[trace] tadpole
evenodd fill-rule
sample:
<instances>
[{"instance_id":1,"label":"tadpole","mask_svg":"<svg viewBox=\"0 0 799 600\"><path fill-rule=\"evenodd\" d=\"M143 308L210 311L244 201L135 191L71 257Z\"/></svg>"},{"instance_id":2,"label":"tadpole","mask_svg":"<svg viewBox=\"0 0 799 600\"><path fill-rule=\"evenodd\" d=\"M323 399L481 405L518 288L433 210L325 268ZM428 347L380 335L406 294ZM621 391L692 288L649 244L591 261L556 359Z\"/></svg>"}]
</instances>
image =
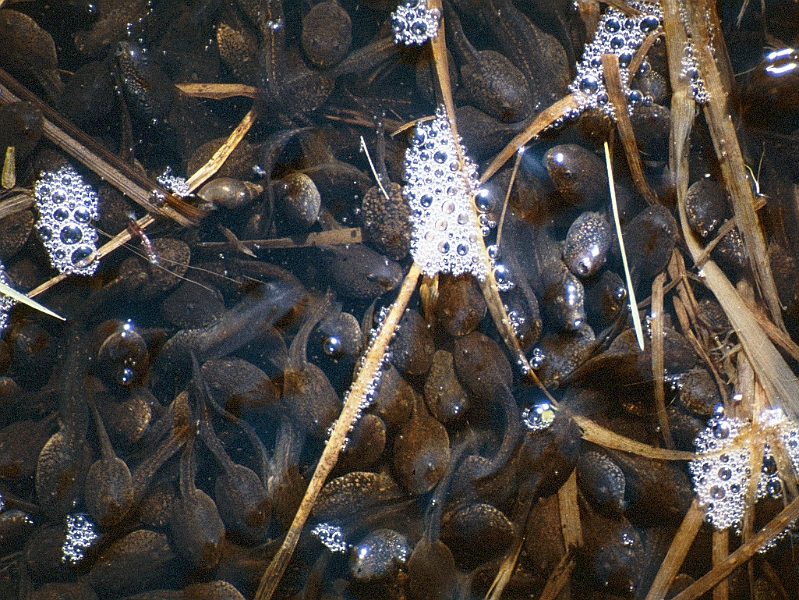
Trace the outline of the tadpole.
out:
<instances>
[{"instance_id":1,"label":"tadpole","mask_svg":"<svg viewBox=\"0 0 799 600\"><path fill-rule=\"evenodd\" d=\"M80 497L91 458L89 447L86 443L86 436L88 425L88 413L85 400L86 353L79 332L72 331L63 362L60 379L61 384L59 414L60 419L59 430L50 437L39 455L36 471L36 492L41 508L51 516L63 516L71 511Z\"/></svg>"},{"instance_id":2,"label":"tadpole","mask_svg":"<svg viewBox=\"0 0 799 600\"><path fill-rule=\"evenodd\" d=\"M94 418L101 455L91 466L86 477L84 499L90 513L102 528L108 528L119 522L125 511L130 507L133 490L131 473L126 463L116 455L108 436L101 417L93 400L90 396L88 402Z\"/></svg>"},{"instance_id":3,"label":"tadpole","mask_svg":"<svg viewBox=\"0 0 799 600\"><path fill-rule=\"evenodd\" d=\"M194 438L192 434L186 443L180 462L180 496L173 507L171 522L171 530L176 549L195 566L205 570L215 567L220 558L225 534L225 527L214 500L195 485L195 463Z\"/></svg>"},{"instance_id":4,"label":"tadpole","mask_svg":"<svg viewBox=\"0 0 799 600\"><path fill-rule=\"evenodd\" d=\"M303 324L290 346L288 359L282 375L283 385L283 404L305 432L317 438L323 437L327 429L340 412L341 400L322 369L307 359L307 345L310 334L316 325L322 320L329 309L332 301L332 293L328 293Z\"/></svg>"},{"instance_id":5,"label":"tadpole","mask_svg":"<svg viewBox=\"0 0 799 600\"><path fill-rule=\"evenodd\" d=\"M192 387L197 395L198 410L200 411L199 435L219 463L221 471L217 477L215 485L215 497L219 507L219 513L228 531L248 544L257 543L265 538L271 522L272 509L264 483L254 471L247 467L233 462L213 429L206 398L210 394L195 360L194 377Z\"/></svg>"}]
</instances>

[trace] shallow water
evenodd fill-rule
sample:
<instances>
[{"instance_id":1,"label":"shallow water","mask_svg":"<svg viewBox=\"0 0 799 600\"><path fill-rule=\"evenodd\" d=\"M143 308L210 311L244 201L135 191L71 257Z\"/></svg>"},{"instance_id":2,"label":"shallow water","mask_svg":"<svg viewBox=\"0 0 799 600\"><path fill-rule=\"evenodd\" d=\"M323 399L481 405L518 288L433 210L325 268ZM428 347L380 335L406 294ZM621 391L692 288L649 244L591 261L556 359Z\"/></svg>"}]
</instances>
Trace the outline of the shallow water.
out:
<instances>
[{"instance_id":1,"label":"shallow water","mask_svg":"<svg viewBox=\"0 0 799 600\"><path fill-rule=\"evenodd\" d=\"M694 452L697 435L739 443L748 426L721 418L718 405L736 412L735 396L748 394L737 335L686 253L668 164L671 90L663 40L654 44L626 92L646 182L661 206L648 206L617 141L612 169L631 279L626 279L614 224L602 143L612 134L600 55L614 51L624 66L658 23L655 7L636 3L650 18L606 14L590 46L590 14L564 2L454 1L443 8L459 134L479 173L541 110L577 89L586 103L541 135L481 187L475 211L460 212L466 178L452 177L461 167L445 119L394 134L403 124L434 115L441 98L429 45L394 45L390 1L72 2L55 5L38 1L9 3L0 10L0 85L0 149L14 145L16 184L0 192L0 255L7 284L27 292L58 275L53 265L81 270L84 245L130 231L128 243L35 297L67 322L7 301L0 306L7 318L0 348L0 598L253 598L263 573L283 541L364 353L414 260L456 272L422 280L402 318L371 400L315 505L275 597L376 598L483 598L506 555L521 550L503 597L539 597L560 561L574 569L561 594L577 598L645 597L696 492L716 521L735 524L732 497L751 480L747 461L735 454L736 473L699 483L701 463L656 460L586 441L570 415L586 418L638 444ZM733 74L729 106L757 196L788 337L799 332L796 279L799 166L799 68L796 2L748 6L738 27L738 1L718 7ZM179 190L254 105L258 121L210 183L184 199L150 196L151 208L176 210L140 227L146 210L102 178L93 155L72 159L44 134L41 106L8 103L11 77L96 142L135 183ZM695 121L690 150L689 220L704 244L734 215L702 116ZM762 435L784 432L785 454L765 449L754 528L764 526L796 493L795 425L775 415ZM754 564L752 582L743 566L728 579L732 597L794 596L799 575L790 534ZM504 306L522 350L561 408L555 412L508 350L475 277L479 257L482 235ZM710 255L733 283L753 281L749 256L737 228L729 230ZM704 524L671 590L676 592L711 570L712 526ZM690 292L667 288L662 322L648 319L654 280L677 265L675 253L688 262ZM653 384L651 328L662 328L665 401L661 413ZM628 312L629 282L644 308L645 350L639 350ZM568 500L577 505L582 541L572 555L566 552L575 530L560 526ZM233 84L232 98L196 98L190 83ZM684 74L701 94L701 76L686 55ZM96 194L99 218L83 218ZM696 300L687 318L678 295Z\"/></svg>"}]
</instances>

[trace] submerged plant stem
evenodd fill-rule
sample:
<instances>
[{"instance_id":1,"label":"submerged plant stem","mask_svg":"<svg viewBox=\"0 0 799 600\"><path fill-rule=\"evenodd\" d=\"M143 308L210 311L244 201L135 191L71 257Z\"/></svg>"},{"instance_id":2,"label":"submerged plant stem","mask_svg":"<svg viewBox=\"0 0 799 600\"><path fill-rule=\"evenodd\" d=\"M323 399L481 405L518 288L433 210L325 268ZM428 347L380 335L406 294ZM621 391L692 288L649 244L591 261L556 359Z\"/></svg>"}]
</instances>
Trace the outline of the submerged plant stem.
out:
<instances>
[{"instance_id":1,"label":"submerged plant stem","mask_svg":"<svg viewBox=\"0 0 799 600\"><path fill-rule=\"evenodd\" d=\"M345 400L341 413L334 425L331 433L291 525L280 548L264 573L255 596L255 600L270 600L276 590L299 540L301 533L319 494L328 476L335 466L346 439L358 417L382 366L390 343L412 294L421 275L421 268L414 263L403 281L396 299L384 320L376 337L368 349L355 379Z\"/></svg>"}]
</instances>

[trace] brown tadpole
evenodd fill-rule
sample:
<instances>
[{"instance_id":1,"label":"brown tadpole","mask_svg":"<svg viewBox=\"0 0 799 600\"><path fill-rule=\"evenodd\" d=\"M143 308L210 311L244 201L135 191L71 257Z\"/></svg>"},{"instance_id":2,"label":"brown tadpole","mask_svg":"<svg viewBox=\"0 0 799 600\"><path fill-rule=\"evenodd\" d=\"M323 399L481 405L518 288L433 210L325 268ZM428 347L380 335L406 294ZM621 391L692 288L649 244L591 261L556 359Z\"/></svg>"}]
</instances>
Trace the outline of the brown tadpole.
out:
<instances>
[{"instance_id":1,"label":"brown tadpole","mask_svg":"<svg viewBox=\"0 0 799 600\"><path fill-rule=\"evenodd\" d=\"M72 510L81 494L91 458L86 439L88 424L88 413L85 398L86 354L80 332L72 331L63 359L63 367L59 378L61 387L59 412L60 422L59 430L51 436L40 452L36 469L36 493L41 509L49 515L59 518Z\"/></svg>"},{"instance_id":2,"label":"brown tadpole","mask_svg":"<svg viewBox=\"0 0 799 600\"><path fill-rule=\"evenodd\" d=\"M313 310L301 327L290 346L288 359L282 375L283 389L282 402L295 421L307 434L317 438L322 438L341 410L341 400L326 375L319 367L308 360L307 353L307 344L312 331L329 310L332 302L332 292L329 292Z\"/></svg>"},{"instance_id":3,"label":"brown tadpole","mask_svg":"<svg viewBox=\"0 0 799 600\"><path fill-rule=\"evenodd\" d=\"M394 455L393 466L401 485L412 494L423 494L434 488L444 473L450 461L450 445L449 436L445 427L429 413L420 395L415 394L415 405L411 418L401 428L394 441Z\"/></svg>"},{"instance_id":4,"label":"brown tadpole","mask_svg":"<svg viewBox=\"0 0 799 600\"><path fill-rule=\"evenodd\" d=\"M473 104L482 111L504 122L514 122L524 120L533 113L533 98L529 83L523 73L503 54L494 50L478 50L470 43L463 30L458 16L448 3L444 3L446 22L449 32L449 38L453 43L455 54L459 58L462 87Z\"/></svg>"},{"instance_id":5,"label":"brown tadpole","mask_svg":"<svg viewBox=\"0 0 799 600\"><path fill-rule=\"evenodd\" d=\"M467 456L458 470L456 492L465 491L467 495L472 495L469 488L479 480L491 476L505 465L519 442L521 430L521 425L519 409L511 389L512 383L512 370L509 362L503 351L495 341L480 332L473 332L456 340L454 355L455 369L459 379L472 394L484 402L495 402L502 410L504 421L504 430L499 447L491 458L486 458L478 454Z\"/></svg>"},{"instance_id":6,"label":"brown tadpole","mask_svg":"<svg viewBox=\"0 0 799 600\"><path fill-rule=\"evenodd\" d=\"M188 392L183 391L176 397L158 421L151 427L148 437L152 447L147 449L147 457L138 466L133 473L132 484L133 506L138 506L146 494L151 481L160 468L183 447L189 437L194 426L189 403Z\"/></svg>"},{"instance_id":7,"label":"brown tadpole","mask_svg":"<svg viewBox=\"0 0 799 600\"><path fill-rule=\"evenodd\" d=\"M95 423L95 428L100 449L100 458L93 463L89 469L85 483L84 501L89 511L101 528L106 529L118 523L130 507L133 499L133 489L131 472L126 462L117 456L110 441L100 414L93 399L89 397L88 401Z\"/></svg>"},{"instance_id":8,"label":"brown tadpole","mask_svg":"<svg viewBox=\"0 0 799 600\"><path fill-rule=\"evenodd\" d=\"M200 418L198 435L217 460L220 470L215 483L215 497L219 506L219 513L226 528L232 536L247 544L254 544L263 541L271 524L272 506L264 483L253 470L232 460L219 439L213 427L207 399L210 394L198 364L195 359L192 389Z\"/></svg>"},{"instance_id":9,"label":"brown tadpole","mask_svg":"<svg viewBox=\"0 0 799 600\"><path fill-rule=\"evenodd\" d=\"M225 536L225 526L213 499L195 486L195 474L196 470L194 444L195 436L191 435L185 444L180 463L180 495L173 507L171 519L171 529L174 546L180 553L196 567L205 570L214 568L219 561Z\"/></svg>"}]
</instances>

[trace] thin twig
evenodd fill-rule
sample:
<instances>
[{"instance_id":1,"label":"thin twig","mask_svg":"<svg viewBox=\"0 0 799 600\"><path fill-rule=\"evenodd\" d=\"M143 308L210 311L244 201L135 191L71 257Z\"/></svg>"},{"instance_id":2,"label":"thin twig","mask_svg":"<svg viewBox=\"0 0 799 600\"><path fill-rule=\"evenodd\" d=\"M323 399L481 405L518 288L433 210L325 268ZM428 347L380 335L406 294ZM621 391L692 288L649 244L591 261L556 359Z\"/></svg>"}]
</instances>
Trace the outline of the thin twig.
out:
<instances>
[{"instance_id":1,"label":"thin twig","mask_svg":"<svg viewBox=\"0 0 799 600\"><path fill-rule=\"evenodd\" d=\"M681 524L650 588L645 600L659 600L666 597L667 592L673 580L683 563L704 520L705 512L703 508L699 507L698 502L694 499Z\"/></svg>"},{"instance_id":2,"label":"thin twig","mask_svg":"<svg viewBox=\"0 0 799 600\"><path fill-rule=\"evenodd\" d=\"M674 449L675 445L671 433L665 403L664 374L664 335L664 306L663 285L666 278L666 272L661 272L655 278L652 284L652 302L650 323L651 327L650 343L651 347L651 363L653 378L655 403L659 425L667 448Z\"/></svg>"},{"instance_id":3,"label":"thin twig","mask_svg":"<svg viewBox=\"0 0 799 600\"><path fill-rule=\"evenodd\" d=\"M326 231L313 232L302 235L290 237L252 240L238 240L238 242L254 250L301 248L306 248L330 245L357 244L363 241L361 228L343 228ZM202 242L194 245L198 248L209 249L216 249L230 247L230 242Z\"/></svg>"},{"instance_id":4,"label":"thin twig","mask_svg":"<svg viewBox=\"0 0 799 600\"><path fill-rule=\"evenodd\" d=\"M187 203L141 173L132 168L66 120L53 109L17 82L5 70L0 69L0 104L9 104L21 99L33 103L42 113L44 118L43 134L48 139L147 210L157 215L168 217L185 226L196 225L203 215L201 210Z\"/></svg>"},{"instance_id":5,"label":"thin twig","mask_svg":"<svg viewBox=\"0 0 799 600\"><path fill-rule=\"evenodd\" d=\"M621 78L619 62L619 57L614 54L605 54L602 58L602 64L608 97L613 106L615 120L633 180L635 185L639 192L649 204L656 204L658 201L656 196L649 186L643 171L638 148L628 110L627 101L624 95Z\"/></svg>"},{"instance_id":6,"label":"thin twig","mask_svg":"<svg viewBox=\"0 0 799 600\"><path fill-rule=\"evenodd\" d=\"M736 568L752 558L756 553L776 537L786 530L789 524L799 518L799 497L793 501L750 540L742 545L695 582L671 600L693 600L700 597L723 579L729 576Z\"/></svg>"},{"instance_id":7,"label":"thin twig","mask_svg":"<svg viewBox=\"0 0 799 600\"><path fill-rule=\"evenodd\" d=\"M270 600L278 586L300 537L302 531L325 481L336 464L346 438L360 413L378 376L386 355L387 350L421 274L420 266L413 263L401 286L397 297L385 318L375 339L368 349L354 382L346 398L340 415L335 424L290 527L280 548L264 573L255 596L255 600Z\"/></svg>"},{"instance_id":8,"label":"thin twig","mask_svg":"<svg viewBox=\"0 0 799 600\"><path fill-rule=\"evenodd\" d=\"M175 85L183 92L194 97L220 100L235 97L257 98L258 94L258 88L251 86L242 84L228 83L221 84L217 83L179 83Z\"/></svg>"}]
</instances>

